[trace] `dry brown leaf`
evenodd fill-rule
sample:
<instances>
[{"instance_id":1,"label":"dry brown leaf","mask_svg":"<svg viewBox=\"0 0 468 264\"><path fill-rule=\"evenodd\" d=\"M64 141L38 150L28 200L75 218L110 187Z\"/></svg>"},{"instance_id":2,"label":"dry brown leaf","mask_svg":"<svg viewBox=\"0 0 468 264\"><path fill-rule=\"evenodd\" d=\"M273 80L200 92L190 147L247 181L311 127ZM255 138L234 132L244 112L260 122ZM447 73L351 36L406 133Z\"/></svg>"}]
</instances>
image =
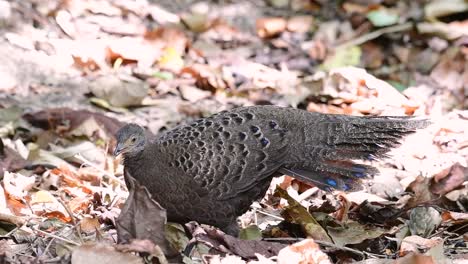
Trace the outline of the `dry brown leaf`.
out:
<instances>
[{"instance_id":1,"label":"dry brown leaf","mask_svg":"<svg viewBox=\"0 0 468 264\"><path fill-rule=\"evenodd\" d=\"M257 20L256 23L256 29L257 35L263 38L273 37L274 36L286 30L287 25L287 21L283 18L277 17L271 17L267 18L262 18Z\"/></svg>"},{"instance_id":2,"label":"dry brown leaf","mask_svg":"<svg viewBox=\"0 0 468 264\"><path fill-rule=\"evenodd\" d=\"M5 172L3 179L3 184L5 192L11 197L18 199L25 198L30 190L31 190L35 183L35 176L30 177L24 176L18 173Z\"/></svg>"},{"instance_id":3,"label":"dry brown leaf","mask_svg":"<svg viewBox=\"0 0 468 264\"><path fill-rule=\"evenodd\" d=\"M0 213L10 213L10 211L7 206L7 200L4 189L1 183L0 186Z\"/></svg>"},{"instance_id":4,"label":"dry brown leaf","mask_svg":"<svg viewBox=\"0 0 468 264\"><path fill-rule=\"evenodd\" d=\"M129 243L132 239L149 240L155 244L160 246L163 252L168 256L176 256L178 254L169 243L165 236L165 225L167 221L166 214L166 210L162 207L157 202L152 199L151 195L146 188L138 183L132 176L125 172L124 171L125 180L128 185L129 195L116 222L116 226L118 237L118 241L121 243Z\"/></svg>"},{"instance_id":5,"label":"dry brown leaf","mask_svg":"<svg viewBox=\"0 0 468 264\"><path fill-rule=\"evenodd\" d=\"M220 72L207 65L203 64L196 64L186 67L181 70L181 74L183 73L191 75L196 81L196 85L201 88L205 90L209 90L213 92L219 89L225 89L227 86Z\"/></svg>"},{"instance_id":6,"label":"dry brown leaf","mask_svg":"<svg viewBox=\"0 0 468 264\"><path fill-rule=\"evenodd\" d=\"M103 244L85 244L74 249L72 253L71 262L75 264L142 264L145 262L140 257L133 255L129 253L118 252L111 246Z\"/></svg>"},{"instance_id":7,"label":"dry brown leaf","mask_svg":"<svg viewBox=\"0 0 468 264\"><path fill-rule=\"evenodd\" d=\"M98 218L90 217L84 217L80 222L80 226L82 231L87 233L91 233L97 230L99 230L100 226L100 223Z\"/></svg>"},{"instance_id":8,"label":"dry brown leaf","mask_svg":"<svg viewBox=\"0 0 468 264\"><path fill-rule=\"evenodd\" d=\"M0 177L3 177L3 175L6 171L13 172L21 169L25 167L28 163L18 152L8 147L3 145L3 141L0 137Z\"/></svg>"},{"instance_id":9,"label":"dry brown leaf","mask_svg":"<svg viewBox=\"0 0 468 264\"><path fill-rule=\"evenodd\" d=\"M342 100L347 103L351 103L365 100L360 107L365 113L370 112L383 113L391 115L402 115L407 111L404 106L411 106L411 110L415 108L415 105L388 83L368 73L363 69L355 67L341 67L332 69L327 77L323 79L323 93ZM402 113L395 113L399 111Z\"/></svg>"},{"instance_id":10,"label":"dry brown leaf","mask_svg":"<svg viewBox=\"0 0 468 264\"><path fill-rule=\"evenodd\" d=\"M421 238L423 237L412 235L414 236L409 236L404 238L401 245L400 250L400 256L404 256L411 252L415 252L418 253L420 248L421 249L430 249L440 244L441 243L443 243L443 239L436 237L429 239Z\"/></svg>"},{"instance_id":11,"label":"dry brown leaf","mask_svg":"<svg viewBox=\"0 0 468 264\"><path fill-rule=\"evenodd\" d=\"M315 264L330 264L332 263L326 254L320 250L320 248L317 243L315 243L313 239L306 239L302 241L289 246L281 250L278 255L278 264L300 263Z\"/></svg>"},{"instance_id":12,"label":"dry brown leaf","mask_svg":"<svg viewBox=\"0 0 468 264\"><path fill-rule=\"evenodd\" d=\"M206 245L212 249L221 253L231 253L246 259L251 259L256 257L256 254L262 254L263 256L270 257L277 255L281 249L283 249L286 245L280 243L267 241L255 240L244 240L225 234L219 230L212 227L205 226L201 226L194 222L190 222L185 225L191 232L195 240Z\"/></svg>"},{"instance_id":13,"label":"dry brown leaf","mask_svg":"<svg viewBox=\"0 0 468 264\"><path fill-rule=\"evenodd\" d=\"M185 85L183 85L179 87L180 92L183 98L191 102L195 102L208 97L211 96L211 92L202 90L197 88L193 86Z\"/></svg>"},{"instance_id":14,"label":"dry brown leaf","mask_svg":"<svg viewBox=\"0 0 468 264\"><path fill-rule=\"evenodd\" d=\"M37 204L40 203L53 203L57 202L57 201L53 195L49 192L44 190L39 190L41 191L36 192L31 195L31 202L30 200L31 205Z\"/></svg>"},{"instance_id":15,"label":"dry brown leaf","mask_svg":"<svg viewBox=\"0 0 468 264\"><path fill-rule=\"evenodd\" d=\"M406 207L409 208L414 207L433 200L437 198L437 196L433 194L430 190L430 180L431 179L420 176L418 176L408 187L409 190L413 191L414 194L412 195L411 199L407 202Z\"/></svg>"},{"instance_id":16,"label":"dry brown leaf","mask_svg":"<svg viewBox=\"0 0 468 264\"><path fill-rule=\"evenodd\" d=\"M437 264L435 261L431 256L427 256L419 254L411 253L402 258L397 259L394 263L397 264Z\"/></svg>"},{"instance_id":17,"label":"dry brown leaf","mask_svg":"<svg viewBox=\"0 0 468 264\"><path fill-rule=\"evenodd\" d=\"M289 203L281 214L286 220L292 223L299 224L305 233L310 237L322 241L332 242L330 237L325 230L309 212L298 202L291 197L288 192L280 188L275 189L274 196L282 198L286 200Z\"/></svg>"},{"instance_id":18,"label":"dry brown leaf","mask_svg":"<svg viewBox=\"0 0 468 264\"><path fill-rule=\"evenodd\" d=\"M68 36L72 38L76 38L77 36L77 30L73 21L73 17L72 16L68 11L63 10L59 10L57 13L55 18L57 23L60 27Z\"/></svg>"},{"instance_id":19,"label":"dry brown leaf","mask_svg":"<svg viewBox=\"0 0 468 264\"><path fill-rule=\"evenodd\" d=\"M122 78L114 75L107 74L98 77L90 83L89 87L91 92L97 97L104 100L113 106L118 107L136 106L141 105L142 101L147 95L149 88L147 84L135 78L126 76ZM89 120L92 118L87 118L90 124L80 125L86 129L95 129L101 125L98 120Z\"/></svg>"},{"instance_id":20,"label":"dry brown leaf","mask_svg":"<svg viewBox=\"0 0 468 264\"><path fill-rule=\"evenodd\" d=\"M312 16L294 16L287 21L287 30L293 32L304 33L309 32L311 28L314 20Z\"/></svg>"},{"instance_id":21,"label":"dry brown leaf","mask_svg":"<svg viewBox=\"0 0 468 264\"><path fill-rule=\"evenodd\" d=\"M76 136L83 136L99 138L107 141L114 137L118 129L122 127L123 123L115 119L102 114L85 110L75 110L68 108L52 108L41 111L24 114L22 117L34 126L44 129L52 129L59 133L72 133ZM85 129L82 125L89 119L94 119L94 121L97 125L97 127L92 126ZM77 132L73 133L75 130L79 130L81 134ZM83 129L77 129L81 127Z\"/></svg>"},{"instance_id":22,"label":"dry brown leaf","mask_svg":"<svg viewBox=\"0 0 468 264\"><path fill-rule=\"evenodd\" d=\"M444 211L441 216L443 221L445 222L464 223L468 222L468 213L464 213L448 211Z\"/></svg>"},{"instance_id":23,"label":"dry brown leaf","mask_svg":"<svg viewBox=\"0 0 468 264\"><path fill-rule=\"evenodd\" d=\"M69 201L68 204L69 209L74 213L79 213L86 212L87 209L92 201L92 196L88 196L86 197L76 197Z\"/></svg>"},{"instance_id":24,"label":"dry brown leaf","mask_svg":"<svg viewBox=\"0 0 468 264\"><path fill-rule=\"evenodd\" d=\"M149 42L145 40L138 37L125 37L123 38L115 39L107 45L105 56L106 55L108 61L112 63L116 62L119 59L121 59L123 64L132 63L138 63L139 66L143 68L149 68L161 55L164 48L165 44L161 42Z\"/></svg>"},{"instance_id":25,"label":"dry brown leaf","mask_svg":"<svg viewBox=\"0 0 468 264\"><path fill-rule=\"evenodd\" d=\"M43 212L45 213L38 212L37 214L40 216L45 217L49 219L58 219L63 222L68 223L72 222L72 218L69 216L65 215L65 213L63 212L55 211L52 211L48 212Z\"/></svg>"},{"instance_id":26,"label":"dry brown leaf","mask_svg":"<svg viewBox=\"0 0 468 264\"><path fill-rule=\"evenodd\" d=\"M439 174L434 177L434 181L431 185L431 190L434 194L438 194L442 195L447 193L461 186L464 182L468 180L468 168L462 166L458 163L454 164L449 170L445 170L440 174Z\"/></svg>"},{"instance_id":27,"label":"dry brown leaf","mask_svg":"<svg viewBox=\"0 0 468 264\"><path fill-rule=\"evenodd\" d=\"M189 42L189 40L185 33L179 29L172 27L160 27L153 31L149 31L145 33L145 39L149 42L158 47L162 44L161 50L168 48L173 49L177 53L181 55L185 53L185 50Z\"/></svg>"}]
</instances>

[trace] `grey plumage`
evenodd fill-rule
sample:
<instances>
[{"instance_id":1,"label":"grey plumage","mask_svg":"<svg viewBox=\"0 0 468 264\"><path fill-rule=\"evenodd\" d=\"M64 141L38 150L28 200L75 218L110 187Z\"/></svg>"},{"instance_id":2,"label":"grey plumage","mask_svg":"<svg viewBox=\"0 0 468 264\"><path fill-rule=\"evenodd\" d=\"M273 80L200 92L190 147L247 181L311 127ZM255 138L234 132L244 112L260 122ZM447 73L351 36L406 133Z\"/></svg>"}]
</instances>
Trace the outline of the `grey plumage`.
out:
<instances>
[{"instance_id":1,"label":"grey plumage","mask_svg":"<svg viewBox=\"0 0 468 264\"><path fill-rule=\"evenodd\" d=\"M117 154L123 152L125 170L148 189L156 200L167 210L168 220L182 223L192 220L217 226L232 234L237 232L236 217L247 211L253 201L263 197L273 177L284 173L304 181L313 183L323 189L355 190L359 188L361 179L377 174L377 170L370 166L358 163L352 160L378 159L384 157L391 148L397 146L402 137L428 125L428 121L405 117L360 117L314 113L296 109L271 106L253 106L224 111L207 118L200 119L177 127L161 135L152 141L146 141L143 129L139 130L133 125L127 125L118 132ZM133 137L137 143L132 144Z\"/></svg>"}]
</instances>

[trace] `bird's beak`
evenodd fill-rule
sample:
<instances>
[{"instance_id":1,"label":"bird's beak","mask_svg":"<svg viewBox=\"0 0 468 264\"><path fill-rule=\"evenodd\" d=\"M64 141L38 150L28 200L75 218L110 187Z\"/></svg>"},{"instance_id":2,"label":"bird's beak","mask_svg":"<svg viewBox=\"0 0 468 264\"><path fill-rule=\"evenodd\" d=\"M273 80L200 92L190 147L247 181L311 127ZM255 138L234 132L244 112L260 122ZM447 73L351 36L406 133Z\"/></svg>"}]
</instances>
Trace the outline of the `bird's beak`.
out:
<instances>
[{"instance_id":1,"label":"bird's beak","mask_svg":"<svg viewBox=\"0 0 468 264\"><path fill-rule=\"evenodd\" d=\"M122 153L124 149L124 145L120 143L118 143L114 150L113 155L116 156L117 156Z\"/></svg>"}]
</instances>

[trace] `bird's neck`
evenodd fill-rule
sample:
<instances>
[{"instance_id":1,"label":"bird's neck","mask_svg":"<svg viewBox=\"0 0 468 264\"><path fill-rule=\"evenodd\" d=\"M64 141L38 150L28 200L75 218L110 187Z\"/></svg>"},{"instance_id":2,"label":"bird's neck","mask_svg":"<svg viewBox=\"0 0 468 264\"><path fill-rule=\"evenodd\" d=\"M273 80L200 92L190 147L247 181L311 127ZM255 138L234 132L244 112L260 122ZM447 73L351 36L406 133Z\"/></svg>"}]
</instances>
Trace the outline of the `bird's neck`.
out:
<instances>
[{"instance_id":1,"label":"bird's neck","mask_svg":"<svg viewBox=\"0 0 468 264\"><path fill-rule=\"evenodd\" d=\"M144 156L143 151L144 153L143 149L142 151L127 153L124 156L123 163L125 167L130 168L137 166L139 166L140 163L143 159Z\"/></svg>"}]
</instances>

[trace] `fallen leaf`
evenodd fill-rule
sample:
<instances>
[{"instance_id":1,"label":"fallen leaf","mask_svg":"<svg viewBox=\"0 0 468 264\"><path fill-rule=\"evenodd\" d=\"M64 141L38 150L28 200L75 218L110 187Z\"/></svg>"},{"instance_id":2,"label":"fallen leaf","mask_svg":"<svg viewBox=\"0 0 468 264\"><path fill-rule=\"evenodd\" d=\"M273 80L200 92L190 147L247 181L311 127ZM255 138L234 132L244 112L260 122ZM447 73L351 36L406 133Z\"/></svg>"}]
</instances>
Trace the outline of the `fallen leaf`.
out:
<instances>
[{"instance_id":1,"label":"fallen leaf","mask_svg":"<svg viewBox=\"0 0 468 264\"><path fill-rule=\"evenodd\" d=\"M392 260L392 263L399 264L438 264L440 263L436 263L432 257L414 253L412 253L400 258L398 258L394 263Z\"/></svg>"},{"instance_id":2,"label":"fallen leaf","mask_svg":"<svg viewBox=\"0 0 468 264\"><path fill-rule=\"evenodd\" d=\"M450 167L448 173L444 176L437 175L434 178L434 182L432 182L430 189L432 193L442 195L447 193L461 186L464 182L468 180L468 168L461 166L458 162L454 165Z\"/></svg>"},{"instance_id":3,"label":"fallen leaf","mask_svg":"<svg viewBox=\"0 0 468 264\"><path fill-rule=\"evenodd\" d=\"M184 61L182 58L182 54L180 53L175 49L171 47L167 47L163 52L163 53L158 62L158 65L162 68L160 69L168 70L172 72L179 73L184 66Z\"/></svg>"},{"instance_id":4,"label":"fallen leaf","mask_svg":"<svg viewBox=\"0 0 468 264\"><path fill-rule=\"evenodd\" d=\"M429 186L430 179L420 176L418 176L408 187L407 189L413 192L413 194L409 201L407 202L406 207L408 208L415 207L429 201L433 200L437 197L430 191Z\"/></svg>"},{"instance_id":5,"label":"fallen leaf","mask_svg":"<svg viewBox=\"0 0 468 264\"><path fill-rule=\"evenodd\" d=\"M458 13L462 13L468 10L468 3L465 2L467 1L462 0L442 1L438 0L440 1L431 1L424 5L424 13L427 19L432 20L433 20L438 17L448 16L449 15Z\"/></svg>"},{"instance_id":6,"label":"fallen leaf","mask_svg":"<svg viewBox=\"0 0 468 264\"><path fill-rule=\"evenodd\" d=\"M427 237L432 234L435 229L440 225L442 219L438 211L431 207L417 207L412 209L410 213L409 228L412 235L416 235L424 237Z\"/></svg>"},{"instance_id":7,"label":"fallen leaf","mask_svg":"<svg viewBox=\"0 0 468 264\"><path fill-rule=\"evenodd\" d=\"M287 20L287 30L292 32L305 33L309 31L312 27L314 20L312 16L295 16Z\"/></svg>"},{"instance_id":8,"label":"fallen leaf","mask_svg":"<svg viewBox=\"0 0 468 264\"><path fill-rule=\"evenodd\" d=\"M202 90L197 88L193 86L185 85L183 85L179 87L180 92L183 98L191 102L195 102L208 97L211 96L211 92Z\"/></svg>"},{"instance_id":9,"label":"fallen leaf","mask_svg":"<svg viewBox=\"0 0 468 264\"><path fill-rule=\"evenodd\" d=\"M120 61L124 64L138 63L138 67L146 68L150 68L154 63L161 55L165 45L165 43L161 41L149 41L145 39L138 37L126 37L115 39L106 45L106 52L103 52L107 58L107 60L114 64L115 62Z\"/></svg>"},{"instance_id":10,"label":"fallen leaf","mask_svg":"<svg viewBox=\"0 0 468 264\"><path fill-rule=\"evenodd\" d=\"M277 17L268 17L270 18L265 18L257 19L256 24L256 29L257 35L263 38L273 37L286 30L287 25L287 21L283 18Z\"/></svg>"},{"instance_id":11,"label":"fallen leaf","mask_svg":"<svg viewBox=\"0 0 468 264\"><path fill-rule=\"evenodd\" d=\"M189 14L186 14L181 17L181 21L192 31L196 33L200 33L206 31L210 26L211 25L209 17L204 14L193 13Z\"/></svg>"},{"instance_id":12,"label":"fallen leaf","mask_svg":"<svg viewBox=\"0 0 468 264\"><path fill-rule=\"evenodd\" d=\"M114 247L104 244L86 244L78 247L74 249L71 255L71 263L76 264L142 264L145 262L140 257L133 255L129 253L124 253L116 251Z\"/></svg>"},{"instance_id":13,"label":"fallen leaf","mask_svg":"<svg viewBox=\"0 0 468 264\"><path fill-rule=\"evenodd\" d=\"M31 195L31 205L37 204L40 203L53 203L57 202L56 198L49 192L47 191L41 190L37 192L36 192Z\"/></svg>"},{"instance_id":14,"label":"fallen leaf","mask_svg":"<svg viewBox=\"0 0 468 264\"><path fill-rule=\"evenodd\" d=\"M152 196L145 187L140 185L133 177L124 171L125 180L129 191L129 195L121 212L119 217L116 222L116 226L118 237L118 241L121 243L128 243L132 239L138 239L143 240L147 239L151 241L156 245L160 246L165 255L171 257L178 255L178 252L175 251L168 242L165 236L166 210L150 197Z\"/></svg>"},{"instance_id":15,"label":"fallen leaf","mask_svg":"<svg viewBox=\"0 0 468 264\"><path fill-rule=\"evenodd\" d=\"M57 13L55 18L57 23L60 27L68 36L72 38L76 38L78 33L74 23L73 22L73 18L71 14L67 11L65 10L59 10Z\"/></svg>"},{"instance_id":16,"label":"fallen leaf","mask_svg":"<svg viewBox=\"0 0 468 264\"><path fill-rule=\"evenodd\" d=\"M353 221L349 221L342 226L338 227L327 226L327 230L329 235L331 236L333 240L336 245L341 246L360 243L367 239L376 238L388 232L386 229L380 228L376 226L362 225L358 223Z\"/></svg>"},{"instance_id":17,"label":"fallen leaf","mask_svg":"<svg viewBox=\"0 0 468 264\"><path fill-rule=\"evenodd\" d=\"M210 227L201 226L193 222L186 224L186 225L191 232L196 241L202 243L212 249L216 250L221 253L231 253L246 259L252 259L256 257L256 254L260 254L267 257L271 257L277 255L280 250L287 245L275 242L252 240L244 240L225 234L217 229Z\"/></svg>"},{"instance_id":18,"label":"fallen leaf","mask_svg":"<svg viewBox=\"0 0 468 264\"><path fill-rule=\"evenodd\" d=\"M129 78L121 79L116 76L112 75L105 75L99 77L90 83L90 88L91 92L96 96L105 100L109 102L111 105L119 107L126 107L131 106L140 105L144 97L147 97L148 87L145 83L133 78Z\"/></svg>"},{"instance_id":19,"label":"fallen leaf","mask_svg":"<svg viewBox=\"0 0 468 264\"><path fill-rule=\"evenodd\" d=\"M434 247L442 243L443 243L443 239L436 237L430 238L432 239L426 239L418 236L412 235L414 236L409 236L404 238L401 245L400 250L400 256L402 256L406 255L411 252L415 252L418 253L420 249L424 249L426 250Z\"/></svg>"},{"instance_id":20,"label":"fallen leaf","mask_svg":"<svg viewBox=\"0 0 468 264\"><path fill-rule=\"evenodd\" d=\"M321 251L317 243L315 243L313 239L305 239L304 241L298 242L283 249L279 252L278 257L278 264L298 263L317 264L330 264L332 263L329 258L325 253Z\"/></svg>"},{"instance_id":21,"label":"fallen leaf","mask_svg":"<svg viewBox=\"0 0 468 264\"><path fill-rule=\"evenodd\" d=\"M366 200L358 206L358 216L360 220L366 223L373 224L379 224L390 225L396 221L400 222L396 218L400 214L402 210L398 208L395 203L389 202L370 202ZM352 210L356 212L356 209Z\"/></svg>"},{"instance_id":22,"label":"fallen leaf","mask_svg":"<svg viewBox=\"0 0 468 264\"><path fill-rule=\"evenodd\" d=\"M5 171L14 172L21 169L25 167L28 163L21 155L14 150L8 147L3 145L3 141L0 137L0 178L4 176Z\"/></svg>"},{"instance_id":23,"label":"fallen leaf","mask_svg":"<svg viewBox=\"0 0 468 264\"><path fill-rule=\"evenodd\" d=\"M100 138L106 141L113 137L116 133L123 125L123 123L115 119L100 113L93 112L86 110L73 110L69 108L52 108L46 110L24 114L23 118L35 127L39 127L46 130L51 129L61 133L74 133L75 136L86 136L89 138L97 135L97 138ZM87 122L95 122L93 123L82 125ZM90 119L94 119L94 121L86 121ZM77 131L74 130L81 130L81 134Z\"/></svg>"},{"instance_id":24,"label":"fallen leaf","mask_svg":"<svg viewBox=\"0 0 468 264\"><path fill-rule=\"evenodd\" d=\"M247 227L240 230L239 237L240 238L244 240L260 240L262 239L262 235L261 231L258 226L254 225L251 225Z\"/></svg>"},{"instance_id":25,"label":"fallen leaf","mask_svg":"<svg viewBox=\"0 0 468 264\"><path fill-rule=\"evenodd\" d=\"M360 46L354 46L350 47L342 48L335 50L334 54L331 55L322 63L321 68L326 71L330 71L330 70L346 66L355 66L359 65L361 58L362 52Z\"/></svg>"},{"instance_id":26,"label":"fallen leaf","mask_svg":"<svg viewBox=\"0 0 468 264\"><path fill-rule=\"evenodd\" d=\"M100 228L100 223L98 218L92 217L83 217L85 218L81 219L80 224L81 231L85 232L86 233L90 233L94 232Z\"/></svg>"},{"instance_id":27,"label":"fallen leaf","mask_svg":"<svg viewBox=\"0 0 468 264\"><path fill-rule=\"evenodd\" d=\"M444 211L441 216L444 222L451 222L458 223L462 224L468 222L468 213L464 213L448 211Z\"/></svg>"},{"instance_id":28,"label":"fallen leaf","mask_svg":"<svg viewBox=\"0 0 468 264\"><path fill-rule=\"evenodd\" d=\"M394 11L383 7L378 9L371 11L367 13L367 17L372 24L377 27L383 27L393 25L397 23L399 18L398 14Z\"/></svg>"},{"instance_id":29,"label":"fallen leaf","mask_svg":"<svg viewBox=\"0 0 468 264\"><path fill-rule=\"evenodd\" d=\"M33 187L35 183L35 176L30 177L24 176L21 174L17 173L5 172L3 179L3 184L5 192L9 195L17 199L23 199Z\"/></svg>"},{"instance_id":30,"label":"fallen leaf","mask_svg":"<svg viewBox=\"0 0 468 264\"><path fill-rule=\"evenodd\" d=\"M287 200L288 205L282 213L282 216L291 223L295 223L301 225L304 231L308 236L321 241L326 241L330 242L332 241L325 230L322 227L305 208L291 197L290 197L286 191L278 187L277 187L274 195L281 198Z\"/></svg>"}]
</instances>

